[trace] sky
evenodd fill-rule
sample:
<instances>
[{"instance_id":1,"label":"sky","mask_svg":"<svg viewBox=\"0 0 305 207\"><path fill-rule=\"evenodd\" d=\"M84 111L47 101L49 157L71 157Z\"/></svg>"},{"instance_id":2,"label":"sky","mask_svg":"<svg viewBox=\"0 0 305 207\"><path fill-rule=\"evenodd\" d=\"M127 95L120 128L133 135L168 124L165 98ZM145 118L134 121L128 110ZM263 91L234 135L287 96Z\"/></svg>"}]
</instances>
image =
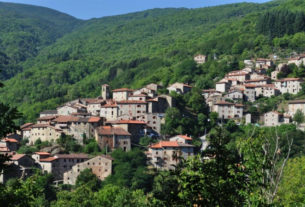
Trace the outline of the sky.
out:
<instances>
[{"instance_id":1,"label":"sky","mask_svg":"<svg viewBox=\"0 0 305 207\"><path fill-rule=\"evenodd\" d=\"M261 3L269 1L267 0L2 0L6 2L21 3L42 6L54 9L71 15L80 19L84 19L97 18L105 16L109 16L122 14L156 8L169 8L167 7L176 8L182 7L191 8L196 8L224 4L242 2L252 2Z\"/></svg>"}]
</instances>

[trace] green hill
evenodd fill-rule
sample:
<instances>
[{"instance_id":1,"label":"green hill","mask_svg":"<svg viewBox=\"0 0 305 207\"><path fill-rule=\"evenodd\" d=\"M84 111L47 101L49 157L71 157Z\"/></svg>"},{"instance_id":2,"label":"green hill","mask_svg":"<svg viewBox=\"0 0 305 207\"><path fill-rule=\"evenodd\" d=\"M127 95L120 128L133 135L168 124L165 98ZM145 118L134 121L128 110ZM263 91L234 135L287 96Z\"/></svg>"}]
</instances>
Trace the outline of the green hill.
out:
<instances>
[{"instance_id":1,"label":"green hill","mask_svg":"<svg viewBox=\"0 0 305 207\"><path fill-rule=\"evenodd\" d=\"M71 31L80 21L68 15L49 9L41 7L18 4L4 3L0 3L0 68L2 71L0 75L0 79L4 80L12 77L17 73L23 70L23 67L19 63L37 55L42 48L55 42L57 38L61 37L66 33Z\"/></svg>"},{"instance_id":2,"label":"green hill","mask_svg":"<svg viewBox=\"0 0 305 207\"><path fill-rule=\"evenodd\" d=\"M113 88L126 86L135 88L151 82L158 82L164 85L177 81L181 81L191 83L201 88L213 87L215 81L222 77L226 72L239 68L243 59L255 57L264 57L275 52L283 56L301 46L295 36L303 37L302 29L291 32L288 36L273 31L273 36L269 35L267 26L263 31L260 26L264 21L263 17L275 10L283 10L282 4L291 5L288 1L275 1L270 3L260 4L244 3L197 9L156 9L124 15L89 20L85 21L71 32L58 39L52 44L38 51L37 56L31 58L20 64L25 70L4 83L7 86L0 90L0 99L8 103L18 106L28 119L33 119L38 112L47 108L53 108L62 102L80 97L93 97L99 95L99 88L102 83L109 83ZM208 55L209 62L197 68L191 59L195 53L203 53ZM285 46L278 43L283 42L282 38L290 38ZM289 11L293 13L297 12L292 5Z\"/></svg>"}]
</instances>

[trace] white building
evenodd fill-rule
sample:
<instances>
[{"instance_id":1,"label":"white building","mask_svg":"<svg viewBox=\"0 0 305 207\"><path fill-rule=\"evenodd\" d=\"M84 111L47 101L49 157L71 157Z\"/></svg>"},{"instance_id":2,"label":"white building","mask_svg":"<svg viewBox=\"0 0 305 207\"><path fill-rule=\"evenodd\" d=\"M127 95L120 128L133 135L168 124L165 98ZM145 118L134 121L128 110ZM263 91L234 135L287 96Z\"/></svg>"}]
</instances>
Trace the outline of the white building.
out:
<instances>
[{"instance_id":1,"label":"white building","mask_svg":"<svg viewBox=\"0 0 305 207\"><path fill-rule=\"evenodd\" d=\"M303 79L299 78L283 78L285 79L281 79L274 82L275 86L282 94L285 93L296 94L300 92L302 88L302 86L301 86L304 81Z\"/></svg>"},{"instance_id":2,"label":"white building","mask_svg":"<svg viewBox=\"0 0 305 207\"><path fill-rule=\"evenodd\" d=\"M225 119L242 118L243 116L243 105L241 104L236 104L228 102L222 101L217 103L216 103L213 108L213 112L217 112L220 119Z\"/></svg>"},{"instance_id":3,"label":"white building","mask_svg":"<svg viewBox=\"0 0 305 207\"><path fill-rule=\"evenodd\" d=\"M198 64L202 64L206 62L206 56L201 54L199 54L194 57L194 61Z\"/></svg>"}]
</instances>

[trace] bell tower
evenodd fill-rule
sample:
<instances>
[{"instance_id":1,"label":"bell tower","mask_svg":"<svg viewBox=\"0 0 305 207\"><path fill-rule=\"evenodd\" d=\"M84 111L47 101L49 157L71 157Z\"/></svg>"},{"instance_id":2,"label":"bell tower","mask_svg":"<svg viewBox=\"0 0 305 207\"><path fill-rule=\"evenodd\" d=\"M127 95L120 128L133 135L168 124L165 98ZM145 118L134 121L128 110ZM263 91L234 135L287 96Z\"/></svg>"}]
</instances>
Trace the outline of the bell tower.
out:
<instances>
[{"instance_id":1,"label":"bell tower","mask_svg":"<svg viewBox=\"0 0 305 207\"><path fill-rule=\"evenodd\" d=\"M105 100L109 99L110 95L110 88L108 84L104 84L103 86L102 84L101 91L101 95L103 99L104 100Z\"/></svg>"}]
</instances>

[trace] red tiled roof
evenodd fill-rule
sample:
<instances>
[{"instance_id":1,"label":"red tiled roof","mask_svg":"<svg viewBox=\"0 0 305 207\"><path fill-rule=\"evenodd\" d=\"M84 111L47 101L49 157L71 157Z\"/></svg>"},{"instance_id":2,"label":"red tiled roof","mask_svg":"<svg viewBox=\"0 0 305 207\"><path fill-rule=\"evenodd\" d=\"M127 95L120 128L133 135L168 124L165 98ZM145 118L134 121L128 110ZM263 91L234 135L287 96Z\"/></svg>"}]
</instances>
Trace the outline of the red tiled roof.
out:
<instances>
[{"instance_id":1,"label":"red tiled roof","mask_svg":"<svg viewBox=\"0 0 305 207\"><path fill-rule=\"evenodd\" d=\"M134 90L126 88L119 88L121 89L115 89L111 91L113 92L133 92Z\"/></svg>"},{"instance_id":2,"label":"red tiled roof","mask_svg":"<svg viewBox=\"0 0 305 207\"><path fill-rule=\"evenodd\" d=\"M174 141L161 141L158 143L154 144L149 147L153 149L159 148L168 147L179 147L179 146L178 142Z\"/></svg>"},{"instance_id":3,"label":"red tiled roof","mask_svg":"<svg viewBox=\"0 0 305 207\"><path fill-rule=\"evenodd\" d=\"M117 101L118 104L146 104L146 102L145 101L131 100L123 100L121 101Z\"/></svg>"},{"instance_id":4,"label":"red tiled roof","mask_svg":"<svg viewBox=\"0 0 305 207\"><path fill-rule=\"evenodd\" d=\"M56 157L47 157L49 158L40 159L40 162L51 162L57 159Z\"/></svg>"},{"instance_id":5,"label":"red tiled roof","mask_svg":"<svg viewBox=\"0 0 305 207\"><path fill-rule=\"evenodd\" d=\"M95 123L100 121L102 119L99 117L90 117L88 121L90 123Z\"/></svg>"},{"instance_id":6,"label":"red tiled roof","mask_svg":"<svg viewBox=\"0 0 305 207\"><path fill-rule=\"evenodd\" d=\"M192 138L185 135L177 135L177 136L182 138L186 140L192 140Z\"/></svg>"},{"instance_id":7,"label":"red tiled roof","mask_svg":"<svg viewBox=\"0 0 305 207\"><path fill-rule=\"evenodd\" d=\"M286 78L278 80L274 81L276 82L280 82L291 81L303 81L303 79L299 78Z\"/></svg>"},{"instance_id":8,"label":"red tiled roof","mask_svg":"<svg viewBox=\"0 0 305 207\"><path fill-rule=\"evenodd\" d=\"M106 123L119 124L141 124L145 125L146 123L144 121L134 120L120 120L116 121L111 121Z\"/></svg>"},{"instance_id":9,"label":"red tiled roof","mask_svg":"<svg viewBox=\"0 0 305 207\"><path fill-rule=\"evenodd\" d=\"M220 101L215 104L216 105L234 105L234 103L232 103L224 101Z\"/></svg>"},{"instance_id":10,"label":"red tiled roof","mask_svg":"<svg viewBox=\"0 0 305 207\"><path fill-rule=\"evenodd\" d=\"M58 117L57 115L53 116L44 116L37 119L39 121L47 121L52 120Z\"/></svg>"},{"instance_id":11,"label":"red tiled roof","mask_svg":"<svg viewBox=\"0 0 305 207\"><path fill-rule=\"evenodd\" d=\"M13 162L14 161L21 159L23 157L27 155L23 154L15 154L10 158Z\"/></svg>"},{"instance_id":12,"label":"red tiled roof","mask_svg":"<svg viewBox=\"0 0 305 207\"><path fill-rule=\"evenodd\" d=\"M50 153L46 152L35 152L35 154L42 155L48 155L46 156L52 155Z\"/></svg>"},{"instance_id":13,"label":"red tiled roof","mask_svg":"<svg viewBox=\"0 0 305 207\"><path fill-rule=\"evenodd\" d=\"M55 157L59 159L87 159L90 157L86 154L78 153L80 154L56 154Z\"/></svg>"},{"instance_id":14,"label":"red tiled roof","mask_svg":"<svg viewBox=\"0 0 305 207\"><path fill-rule=\"evenodd\" d=\"M28 128L33 125L35 124L31 123L25 123L27 124L22 124L24 125L20 126L21 129Z\"/></svg>"},{"instance_id":15,"label":"red tiled roof","mask_svg":"<svg viewBox=\"0 0 305 207\"><path fill-rule=\"evenodd\" d=\"M6 142L17 143L19 142L15 139L11 138L6 138L2 139Z\"/></svg>"},{"instance_id":16,"label":"red tiled roof","mask_svg":"<svg viewBox=\"0 0 305 207\"><path fill-rule=\"evenodd\" d=\"M101 107L103 108L113 108L118 107L117 104L111 103L113 104L106 104Z\"/></svg>"},{"instance_id":17,"label":"red tiled roof","mask_svg":"<svg viewBox=\"0 0 305 207\"><path fill-rule=\"evenodd\" d=\"M71 122L75 122L79 121L79 117L69 116L61 116L57 117L54 121L56 122L63 123Z\"/></svg>"},{"instance_id":18,"label":"red tiled roof","mask_svg":"<svg viewBox=\"0 0 305 207\"><path fill-rule=\"evenodd\" d=\"M45 124L36 124L31 127L32 128L46 128L50 126L51 125Z\"/></svg>"},{"instance_id":19,"label":"red tiled roof","mask_svg":"<svg viewBox=\"0 0 305 207\"><path fill-rule=\"evenodd\" d=\"M245 84L243 85L247 88L256 88L257 86L253 84Z\"/></svg>"},{"instance_id":20,"label":"red tiled roof","mask_svg":"<svg viewBox=\"0 0 305 207\"><path fill-rule=\"evenodd\" d=\"M244 105L242 104L235 104L236 107L244 107Z\"/></svg>"},{"instance_id":21,"label":"red tiled roof","mask_svg":"<svg viewBox=\"0 0 305 207\"><path fill-rule=\"evenodd\" d=\"M127 136L131 136L131 134L125 130L119 127L103 126L99 128L98 133L101 135L116 135Z\"/></svg>"}]
</instances>

